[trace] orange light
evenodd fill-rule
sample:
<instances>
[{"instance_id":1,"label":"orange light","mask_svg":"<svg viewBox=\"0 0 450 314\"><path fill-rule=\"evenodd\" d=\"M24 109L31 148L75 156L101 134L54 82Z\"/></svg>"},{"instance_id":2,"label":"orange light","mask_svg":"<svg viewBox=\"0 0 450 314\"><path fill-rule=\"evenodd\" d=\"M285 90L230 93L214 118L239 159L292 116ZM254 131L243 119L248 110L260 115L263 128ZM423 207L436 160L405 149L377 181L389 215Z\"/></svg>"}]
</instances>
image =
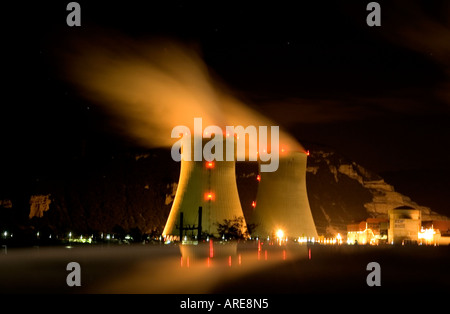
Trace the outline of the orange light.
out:
<instances>
[{"instance_id":1,"label":"orange light","mask_svg":"<svg viewBox=\"0 0 450 314\"><path fill-rule=\"evenodd\" d=\"M276 236L280 239L282 239L284 237L284 233L283 230L279 229L276 231Z\"/></svg>"},{"instance_id":2,"label":"orange light","mask_svg":"<svg viewBox=\"0 0 450 314\"><path fill-rule=\"evenodd\" d=\"M213 161L209 161L207 162L206 163L206 168L211 169L213 169L215 165Z\"/></svg>"},{"instance_id":3,"label":"orange light","mask_svg":"<svg viewBox=\"0 0 450 314\"><path fill-rule=\"evenodd\" d=\"M214 254L213 241L211 238L210 241L209 245L210 245L209 250L210 256L208 257L213 258Z\"/></svg>"},{"instance_id":4,"label":"orange light","mask_svg":"<svg viewBox=\"0 0 450 314\"><path fill-rule=\"evenodd\" d=\"M241 254L239 254L238 257L238 264L241 265Z\"/></svg>"},{"instance_id":5,"label":"orange light","mask_svg":"<svg viewBox=\"0 0 450 314\"><path fill-rule=\"evenodd\" d=\"M283 148L282 147L281 152L284 152L286 150Z\"/></svg>"},{"instance_id":6,"label":"orange light","mask_svg":"<svg viewBox=\"0 0 450 314\"><path fill-rule=\"evenodd\" d=\"M215 197L214 193L210 192L206 192L208 193L205 193L204 198L205 196L205 200L210 201L214 201L215 199Z\"/></svg>"},{"instance_id":7,"label":"orange light","mask_svg":"<svg viewBox=\"0 0 450 314\"><path fill-rule=\"evenodd\" d=\"M261 176L259 175L257 175L256 179L257 181L261 181Z\"/></svg>"},{"instance_id":8,"label":"orange light","mask_svg":"<svg viewBox=\"0 0 450 314\"><path fill-rule=\"evenodd\" d=\"M258 260L260 260L261 250L261 244L262 244L258 238L258 249L257 251L258 255L257 253Z\"/></svg>"},{"instance_id":9,"label":"orange light","mask_svg":"<svg viewBox=\"0 0 450 314\"><path fill-rule=\"evenodd\" d=\"M252 207L255 208L256 207L256 203L254 200L252 203Z\"/></svg>"},{"instance_id":10,"label":"orange light","mask_svg":"<svg viewBox=\"0 0 450 314\"><path fill-rule=\"evenodd\" d=\"M228 264L231 268L232 260L231 255L230 257L229 255Z\"/></svg>"},{"instance_id":11,"label":"orange light","mask_svg":"<svg viewBox=\"0 0 450 314\"><path fill-rule=\"evenodd\" d=\"M310 154L309 150L307 150L306 153L307 156L311 155Z\"/></svg>"}]
</instances>

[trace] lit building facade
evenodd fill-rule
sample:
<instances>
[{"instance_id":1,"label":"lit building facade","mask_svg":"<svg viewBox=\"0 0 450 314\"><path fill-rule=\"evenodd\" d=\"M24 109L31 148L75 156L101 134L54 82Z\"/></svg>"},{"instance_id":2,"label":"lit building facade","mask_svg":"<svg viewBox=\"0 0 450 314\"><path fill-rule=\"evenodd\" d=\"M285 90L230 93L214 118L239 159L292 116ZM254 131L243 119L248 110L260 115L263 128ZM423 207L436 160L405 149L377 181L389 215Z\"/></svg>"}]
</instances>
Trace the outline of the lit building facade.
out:
<instances>
[{"instance_id":1,"label":"lit building facade","mask_svg":"<svg viewBox=\"0 0 450 314\"><path fill-rule=\"evenodd\" d=\"M396 208L388 210L389 219L390 223L389 225L388 238L388 242L392 244L401 244L418 243L419 237L419 233L421 230L421 211L408 206L401 206Z\"/></svg>"},{"instance_id":2,"label":"lit building facade","mask_svg":"<svg viewBox=\"0 0 450 314\"><path fill-rule=\"evenodd\" d=\"M428 221L422 221L422 226L418 236L419 243L423 245L450 245L450 220L432 220Z\"/></svg>"},{"instance_id":3,"label":"lit building facade","mask_svg":"<svg viewBox=\"0 0 450 314\"><path fill-rule=\"evenodd\" d=\"M368 218L367 220L356 224L347 225L347 244L376 244L385 243L387 240L387 236L389 223L388 219Z\"/></svg>"},{"instance_id":4,"label":"lit building facade","mask_svg":"<svg viewBox=\"0 0 450 314\"><path fill-rule=\"evenodd\" d=\"M450 220L440 220L420 221L421 216L420 211L410 208L397 208L390 211L390 219L369 218L365 221L358 223L347 225L347 244L370 244L374 245L386 243L393 244L410 244L412 243L422 245L450 245Z\"/></svg>"}]
</instances>

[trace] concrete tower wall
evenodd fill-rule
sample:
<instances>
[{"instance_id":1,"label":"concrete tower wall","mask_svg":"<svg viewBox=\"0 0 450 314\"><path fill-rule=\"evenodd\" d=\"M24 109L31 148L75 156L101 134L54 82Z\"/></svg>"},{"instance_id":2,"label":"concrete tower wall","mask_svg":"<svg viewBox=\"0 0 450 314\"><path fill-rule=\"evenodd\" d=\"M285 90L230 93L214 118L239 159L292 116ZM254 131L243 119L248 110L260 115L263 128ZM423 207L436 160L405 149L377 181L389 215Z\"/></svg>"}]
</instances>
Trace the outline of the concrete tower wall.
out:
<instances>
[{"instance_id":1,"label":"concrete tower wall","mask_svg":"<svg viewBox=\"0 0 450 314\"><path fill-rule=\"evenodd\" d=\"M255 208L251 218L251 222L257 225L252 235L261 237L272 236L279 229L283 230L285 236L294 238L303 237L317 237L317 232L309 205L306 187L306 167L307 155L302 152L294 152L284 155L280 155L280 161L278 170L274 172L262 172L259 184Z\"/></svg>"}]
</instances>

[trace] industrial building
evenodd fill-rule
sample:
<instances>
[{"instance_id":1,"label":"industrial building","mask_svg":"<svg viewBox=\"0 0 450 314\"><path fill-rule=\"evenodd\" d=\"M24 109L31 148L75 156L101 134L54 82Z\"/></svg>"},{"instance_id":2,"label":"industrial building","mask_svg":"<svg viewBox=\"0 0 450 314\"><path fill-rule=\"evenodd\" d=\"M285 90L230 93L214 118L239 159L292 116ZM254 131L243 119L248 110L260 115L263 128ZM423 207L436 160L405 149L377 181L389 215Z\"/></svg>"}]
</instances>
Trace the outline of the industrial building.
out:
<instances>
[{"instance_id":1,"label":"industrial building","mask_svg":"<svg viewBox=\"0 0 450 314\"><path fill-rule=\"evenodd\" d=\"M432 245L450 245L450 220L431 220L427 221L422 221L422 225L421 230L419 233L419 241L421 244Z\"/></svg>"},{"instance_id":2,"label":"industrial building","mask_svg":"<svg viewBox=\"0 0 450 314\"><path fill-rule=\"evenodd\" d=\"M369 218L366 220L359 223L347 225L347 244L379 244L383 243L398 244L418 243L419 237L419 233L421 229L421 211L408 206L401 206L388 210L388 218Z\"/></svg>"},{"instance_id":3,"label":"industrial building","mask_svg":"<svg viewBox=\"0 0 450 314\"><path fill-rule=\"evenodd\" d=\"M421 211L408 206L401 206L388 210L388 218L369 218L365 221L355 224L351 224L347 226L347 244L378 244L382 243L401 244L418 243L419 235L421 228Z\"/></svg>"},{"instance_id":4,"label":"industrial building","mask_svg":"<svg viewBox=\"0 0 450 314\"><path fill-rule=\"evenodd\" d=\"M389 220L381 218L368 218L367 220L356 224L351 224L347 226L347 244L377 244L386 243L388 238Z\"/></svg>"},{"instance_id":5,"label":"industrial building","mask_svg":"<svg viewBox=\"0 0 450 314\"><path fill-rule=\"evenodd\" d=\"M400 206L388 211L388 218L370 218L359 223L351 224L347 225L347 244L380 244L384 243L395 244L444 245L450 245L450 221L446 220L421 221L421 211L408 206Z\"/></svg>"},{"instance_id":6,"label":"industrial building","mask_svg":"<svg viewBox=\"0 0 450 314\"><path fill-rule=\"evenodd\" d=\"M390 221L388 233L388 242L392 244L397 244L418 243L418 235L421 228L421 211L408 206L400 206L395 208L388 211L389 221Z\"/></svg>"}]
</instances>

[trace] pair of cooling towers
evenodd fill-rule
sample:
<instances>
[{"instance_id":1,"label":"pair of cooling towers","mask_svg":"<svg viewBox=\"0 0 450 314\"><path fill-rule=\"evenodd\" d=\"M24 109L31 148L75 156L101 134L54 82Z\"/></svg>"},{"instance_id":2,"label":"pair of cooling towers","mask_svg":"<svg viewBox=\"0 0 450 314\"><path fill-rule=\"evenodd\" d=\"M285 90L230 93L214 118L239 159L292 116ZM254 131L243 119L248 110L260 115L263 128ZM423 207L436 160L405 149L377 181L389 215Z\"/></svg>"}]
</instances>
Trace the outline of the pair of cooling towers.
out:
<instances>
[{"instance_id":1,"label":"pair of cooling towers","mask_svg":"<svg viewBox=\"0 0 450 314\"><path fill-rule=\"evenodd\" d=\"M232 220L237 217L244 217L237 188L235 168L235 161L194 161L192 157L191 161L181 160L180 175L177 190L163 234L166 239L181 240L180 236L198 234L198 225L201 224L201 232L218 237L217 224L223 223L225 219ZM283 231L283 237L291 238L306 237L318 237L308 200L306 186L306 175L307 153L303 151L294 151L286 152L282 150L279 156L279 168L274 172L260 172L256 200L253 204L253 210L247 222L256 225L250 236L263 238L275 236L278 229ZM242 228L246 228L246 219Z\"/></svg>"}]
</instances>

